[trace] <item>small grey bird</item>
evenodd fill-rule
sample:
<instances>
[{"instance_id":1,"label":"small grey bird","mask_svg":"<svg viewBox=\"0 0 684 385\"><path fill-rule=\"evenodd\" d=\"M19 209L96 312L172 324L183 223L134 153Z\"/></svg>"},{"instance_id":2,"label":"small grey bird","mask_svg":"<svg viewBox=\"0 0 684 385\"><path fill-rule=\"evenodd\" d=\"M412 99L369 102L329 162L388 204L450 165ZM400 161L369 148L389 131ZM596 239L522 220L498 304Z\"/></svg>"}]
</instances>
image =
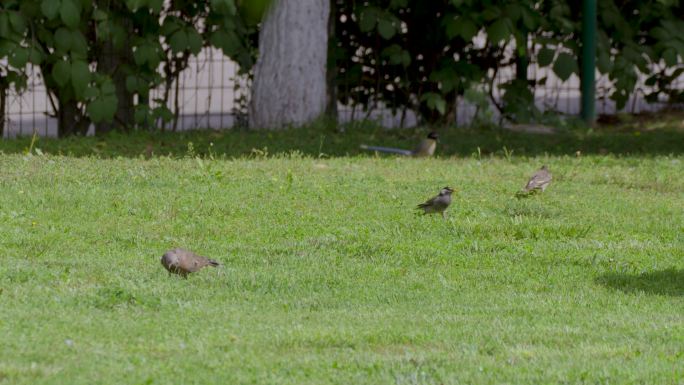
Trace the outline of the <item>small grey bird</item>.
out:
<instances>
[{"instance_id":1,"label":"small grey bird","mask_svg":"<svg viewBox=\"0 0 684 385\"><path fill-rule=\"evenodd\" d=\"M195 272L207 266L217 267L221 265L216 261L196 254L190 251L179 248L178 248L167 251L161 258L161 264L169 271L169 275L172 273L181 275L182 277L186 278L189 273Z\"/></svg>"},{"instance_id":2,"label":"small grey bird","mask_svg":"<svg viewBox=\"0 0 684 385\"><path fill-rule=\"evenodd\" d=\"M414 150L408 150L377 146L370 146L363 144L360 147L361 149L380 152L400 154L400 155L416 157L428 157L433 155L435 151L438 138L437 132L431 131L425 139L421 140Z\"/></svg>"},{"instance_id":3,"label":"small grey bird","mask_svg":"<svg viewBox=\"0 0 684 385\"><path fill-rule=\"evenodd\" d=\"M552 180L552 176L548 169L546 165L543 165L529 180L523 190L524 193L529 193L535 191L544 191L548 186Z\"/></svg>"},{"instance_id":4,"label":"small grey bird","mask_svg":"<svg viewBox=\"0 0 684 385\"><path fill-rule=\"evenodd\" d=\"M440 190L438 195L417 206L416 209L423 209L424 214L441 213L442 217L446 218L445 210L448 208L451 203L452 199L452 194L455 190L447 186Z\"/></svg>"}]
</instances>

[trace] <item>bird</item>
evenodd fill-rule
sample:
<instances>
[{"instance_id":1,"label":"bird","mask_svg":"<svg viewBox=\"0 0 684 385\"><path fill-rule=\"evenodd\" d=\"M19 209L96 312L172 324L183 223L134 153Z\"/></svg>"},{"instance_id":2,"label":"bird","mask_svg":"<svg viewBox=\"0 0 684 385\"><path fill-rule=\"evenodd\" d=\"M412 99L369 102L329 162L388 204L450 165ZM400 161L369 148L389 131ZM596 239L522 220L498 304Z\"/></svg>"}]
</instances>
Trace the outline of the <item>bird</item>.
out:
<instances>
[{"instance_id":1,"label":"bird","mask_svg":"<svg viewBox=\"0 0 684 385\"><path fill-rule=\"evenodd\" d=\"M424 214L441 213L442 217L446 218L445 210L448 208L451 203L452 199L453 188L447 186L441 189L438 195L417 206L416 209L422 209Z\"/></svg>"},{"instance_id":2,"label":"bird","mask_svg":"<svg viewBox=\"0 0 684 385\"><path fill-rule=\"evenodd\" d=\"M161 259L161 263L168 271L170 277L171 273L180 275L185 279L189 273L195 272L207 266L217 267L221 265L216 261L196 254L188 250L180 248L175 248L164 253Z\"/></svg>"},{"instance_id":3,"label":"bird","mask_svg":"<svg viewBox=\"0 0 684 385\"><path fill-rule=\"evenodd\" d=\"M413 150L409 150L377 146L370 146L363 144L359 148L366 150L397 154L406 156L419 157L429 157L433 155L435 151L438 138L438 134L432 130L425 139L421 140Z\"/></svg>"},{"instance_id":4,"label":"bird","mask_svg":"<svg viewBox=\"0 0 684 385\"><path fill-rule=\"evenodd\" d=\"M547 165L542 165L542 167L536 172L531 177L522 191L522 193L527 194L539 191L543 192L548 186L552 180L552 176L548 169Z\"/></svg>"}]
</instances>

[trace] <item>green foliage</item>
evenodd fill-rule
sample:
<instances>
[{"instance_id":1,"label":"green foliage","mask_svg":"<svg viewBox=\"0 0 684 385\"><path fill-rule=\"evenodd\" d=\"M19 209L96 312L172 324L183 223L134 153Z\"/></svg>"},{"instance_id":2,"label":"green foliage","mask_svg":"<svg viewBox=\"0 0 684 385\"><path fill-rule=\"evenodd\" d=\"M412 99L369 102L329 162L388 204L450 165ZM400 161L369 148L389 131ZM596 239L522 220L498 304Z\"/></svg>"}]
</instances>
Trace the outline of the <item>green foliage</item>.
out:
<instances>
[{"instance_id":1,"label":"green foliage","mask_svg":"<svg viewBox=\"0 0 684 385\"><path fill-rule=\"evenodd\" d=\"M573 73L578 74L579 70L578 64L576 58L571 54L566 52L562 52L557 55L555 62L554 60L553 69L554 73L563 81L568 80Z\"/></svg>"},{"instance_id":2,"label":"green foliage","mask_svg":"<svg viewBox=\"0 0 684 385\"><path fill-rule=\"evenodd\" d=\"M411 109L418 112L427 122L450 121L456 99L474 86L484 86L490 95L494 94L494 79L501 69L517 62L536 63L542 67L550 67L558 78L564 81L579 73L581 2L522 0L503 2L388 0L353 2L338 0L333 3L338 18L331 56L337 66L337 95L342 104L370 107L379 101L396 110ZM684 70L684 7L678 2L653 2L634 0L620 2L600 1L597 69L610 77L614 87L611 97L621 109L635 89L639 74L649 74L648 85L656 86L646 99L654 101L664 94L672 101L684 100L684 91L677 90L675 80ZM525 121L539 115L529 96L535 86L542 85L545 79L539 79L539 84L527 81L523 66L515 79L500 86L504 96L502 104L496 106L506 118ZM513 58L505 52L515 45Z\"/></svg>"},{"instance_id":3,"label":"green foliage","mask_svg":"<svg viewBox=\"0 0 684 385\"><path fill-rule=\"evenodd\" d=\"M681 102L684 98L684 90L677 89L676 77L671 76L684 68L684 3L677 1L661 1L655 2L631 0L618 5L612 2L599 2L599 25L602 33L598 41L599 59L599 69L610 76L616 88L611 98L617 102L618 107L623 107L634 90L637 75L642 74L649 76L646 84L655 88L646 94L646 100L654 102L663 96L674 102Z\"/></svg>"},{"instance_id":4,"label":"green foliage","mask_svg":"<svg viewBox=\"0 0 684 385\"><path fill-rule=\"evenodd\" d=\"M5 81L11 80L14 85L20 86L25 83L25 73L28 65L40 65L48 91L56 102L57 114L60 119L60 134L83 133L91 122L113 122L118 107L127 108L119 99L123 94L127 100L136 99L145 106L137 108L131 122L117 121L122 125L153 125L156 117L167 123L173 115L167 108L169 89L182 70L186 68L190 56L198 54L203 47L213 44L239 63L244 72L251 68L255 54L256 28L243 20L234 0L207 0L196 2L165 2L161 0L128 0L120 2L72 0L27 0L23 1L5 1L0 7L0 59L7 58L7 64L1 64ZM149 90L160 86L165 87L164 98L154 101L149 100ZM61 127L70 121L79 121L79 127ZM109 69L107 62L120 63Z\"/></svg>"},{"instance_id":5,"label":"green foliage","mask_svg":"<svg viewBox=\"0 0 684 385\"><path fill-rule=\"evenodd\" d=\"M98 74L94 83L94 86L88 89L85 96L89 97L90 102L87 107L87 112L94 123L107 122L112 120L116 111L118 101L116 95L116 89L110 78Z\"/></svg>"},{"instance_id":6,"label":"green foliage","mask_svg":"<svg viewBox=\"0 0 684 385\"><path fill-rule=\"evenodd\" d=\"M0 6L0 84L4 93L10 87L14 87L18 92L25 88L27 79L25 68L29 63L36 64L40 63L42 57L33 50L27 43L25 39L27 32L27 21L24 15L20 11L20 3L17 1L5 1Z\"/></svg>"}]
</instances>

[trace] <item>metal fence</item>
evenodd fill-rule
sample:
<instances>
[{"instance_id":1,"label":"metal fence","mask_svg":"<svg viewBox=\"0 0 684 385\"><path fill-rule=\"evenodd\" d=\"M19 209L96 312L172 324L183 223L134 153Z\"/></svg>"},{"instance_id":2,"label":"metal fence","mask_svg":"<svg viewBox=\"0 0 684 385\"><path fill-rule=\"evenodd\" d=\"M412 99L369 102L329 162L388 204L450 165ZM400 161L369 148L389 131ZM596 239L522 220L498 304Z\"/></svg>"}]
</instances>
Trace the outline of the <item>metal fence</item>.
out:
<instances>
[{"instance_id":1,"label":"metal fence","mask_svg":"<svg viewBox=\"0 0 684 385\"><path fill-rule=\"evenodd\" d=\"M179 113L178 130L203 129L221 129L235 126L241 101L249 95L249 88L245 77L238 74L237 65L224 56L219 49L205 49L198 56L191 59L188 68L179 76L178 84L171 87L167 106L174 112L175 98L178 97ZM28 75L28 87L20 94L11 89L6 102L6 116L4 138L25 135L57 136L57 121L39 70L33 66ZM159 88L151 92L150 99L161 98L163 90Z\"/></svg>"},{"instance_id":2,"label":"metal fence","mask_svg":"<svg viewBox=\"0 0 684 385\"><path fill-rule=\"evenodd\" d=\"M174 111L175 90L178 89L179 120L177 130L206 129L227 129L236 126L249 96L249 84L245 78L238 75L236 65L216 49L205 49L196 57L191 59L188 67L178 79L178 87L172 87L168 108ZM57 122L39 71L34 68L29 74L28 88L19 95L11 89L6 101L6 116L4 137L9 138L24 135L57 136ZM535 89L535 104L542 110L552 110L571 115L578 114L580 110L579 78L574 74L566 81L561 81L550 68L540 68L533 63L528 67L528 79L547 78L546 85ZM401 124L408 126L417 124L417 117L409 111L402 120L401 114L383 107L379 104L369 111L359 111L361 107L339 106L339 121L344 122L359 119L371 118L388 127L395 127ZM659 110L666 104L666 100L655 103L647 103L643 96L648 89L642 77L623 111L633 113ZM612 89L611 82L607 77L597 74L597 114L613 114L618 112L614 102L608 98ZM464 125L472 121L476 108L460 98L457 102L457 124ZM515 67L500 68L494 84L502 84L515 77ZM676 81L675 88L684 89L684 75ZM152 97L159 97L162 90L154 90ZM495 87L494 98L501 98L499 90Z\"/></svg>"}]
</instances>

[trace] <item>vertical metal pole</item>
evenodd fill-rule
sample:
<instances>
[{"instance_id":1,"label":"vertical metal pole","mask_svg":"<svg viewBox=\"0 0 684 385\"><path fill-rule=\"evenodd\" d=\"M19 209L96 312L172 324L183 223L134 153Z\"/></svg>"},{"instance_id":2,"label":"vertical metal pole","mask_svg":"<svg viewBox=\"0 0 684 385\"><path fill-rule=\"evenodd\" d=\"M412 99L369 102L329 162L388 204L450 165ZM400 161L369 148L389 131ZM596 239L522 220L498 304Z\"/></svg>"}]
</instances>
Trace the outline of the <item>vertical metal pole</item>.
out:
<instances>
[{"instance_id":1,"label":"vertical metal pole","mask_svg":"<svg viewBox=\"0 0 684 385\"><path fill-rule=\"evenodd\" d=\"M581 117L589 124L593 124L596 118L595 105L595 75L597 23L597 0L582 0L582 28L581 37L582 43L581 66Z\"/></svg>"}]
</instances>

